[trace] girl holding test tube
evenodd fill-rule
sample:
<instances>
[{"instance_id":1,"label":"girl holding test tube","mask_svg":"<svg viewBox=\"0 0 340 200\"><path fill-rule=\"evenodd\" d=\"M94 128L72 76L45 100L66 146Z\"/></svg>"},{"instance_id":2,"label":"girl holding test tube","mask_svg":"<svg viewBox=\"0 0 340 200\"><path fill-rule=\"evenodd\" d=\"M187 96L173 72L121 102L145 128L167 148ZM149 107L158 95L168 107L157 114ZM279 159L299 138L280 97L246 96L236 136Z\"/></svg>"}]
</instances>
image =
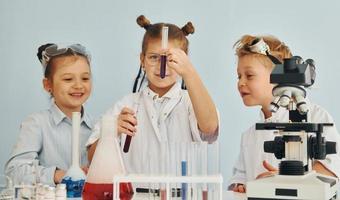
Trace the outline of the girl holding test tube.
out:
<instances>
[{"instance_id":1,"label":"girl holding test tube","mask_svg":"<svg viewBox=\"0 0 340 200\"><path fill-rule=\"evenodd\" d=\"M140 155L160 154L161 144L172 142L190 142L194 141L198 142L203 141L213 142L217 139L219 127L219 121L216 107L208 92L191 62L188 56L188 41L186 36L194 32L194 26L189 22L182 29L173 24L161 23L152 24L142 15L137 18L137 23L146 30L143 38L142 47L142 51L140 54L140 69L134 85L134 93L127 95L115 104L105 114L113 117L116 121L117 125L116 136L120 142L122 150L126 146L123 155L125 166L128 173L146 173L150 168L150 161L146 158L141 160ZM100 124L98 123L88 141L89 151L89 160L91 160L99 137ZM152 162L152 173L157 173L161 172L161 162ZM132 137L130 146L124 144L128 137ZM147 81L147 87L141 87L145 76ZM185 82L187 90L181 88L181 80ZM139 79L141 75L143 77L139 84ZM139 90L135 92L139 85ZM166 62L161 64L161 61Z\"/></svg>"}]
</instances>

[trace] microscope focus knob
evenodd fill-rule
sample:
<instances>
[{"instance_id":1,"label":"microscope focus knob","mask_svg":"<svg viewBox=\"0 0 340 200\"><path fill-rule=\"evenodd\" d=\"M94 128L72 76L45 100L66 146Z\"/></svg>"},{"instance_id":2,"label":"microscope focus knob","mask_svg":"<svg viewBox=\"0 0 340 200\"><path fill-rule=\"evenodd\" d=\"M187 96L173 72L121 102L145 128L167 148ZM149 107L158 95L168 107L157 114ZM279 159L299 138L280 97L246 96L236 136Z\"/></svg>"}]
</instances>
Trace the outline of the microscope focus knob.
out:
<instances>
[{"instance_id":1,"label":"microscope focus knob","mask_svg":"<svg viewBox=\"0 0 340 200\"><path fill-rule=\"evenodd\" d=\"M282 137L278 136L279 137L275 137L274 141L265 141L264 144L264 152L270 153L274 153L274 154L277 159L281 159L285 157L285 143Z\"/></svg>"},{"instance_id":2,"label":"microscope focus knob","mask_svg":"<svg viewBox=\"0 0 340 200\"><path fill-rule=\"evenodd\" d=\"M337 149L336 146L337 148L336 142L331 142L327 141L326 144L326 154L335 154L337 153Z\"/></svg>"}]
</instances>

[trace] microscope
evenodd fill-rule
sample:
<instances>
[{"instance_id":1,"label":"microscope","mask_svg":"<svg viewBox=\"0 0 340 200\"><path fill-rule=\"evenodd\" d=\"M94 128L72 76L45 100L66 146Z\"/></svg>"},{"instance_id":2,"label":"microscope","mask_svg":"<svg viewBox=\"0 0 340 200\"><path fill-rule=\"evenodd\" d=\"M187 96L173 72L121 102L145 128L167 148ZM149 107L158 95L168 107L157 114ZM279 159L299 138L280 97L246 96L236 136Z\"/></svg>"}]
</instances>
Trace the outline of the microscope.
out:
<instances>
[{"instance_id":1,"label":"microscope","mask_svg":"<svg viewBox=\"0 0 340 200\"><path fill-rule=\"evenodd\" d=\"M274 141L264 141L264 151L268 153L273 153L277 159L281 160L279 167L279 173L276 175L247 182L247 196L248 200L275 200L282 199L327 200L336 199L339 186L338 179L333 177L320 174L312 170L314 160L321 160L325 159L327 154L336 154L336 143L326 141L322 134L324 128L334 124L320 123L309 123L307 117L309 109L305 100L306 94L305 88L310 86L314 83L315 77L315 68L314 61L310 59L303 61L301 57L297 56L291 58L285 59L283 63L276 65L270 76L270 82L277 85L273 89L273 100L270 106L271 112L276 112L281 107L286 108L289 112L289 122L285 123L256 123L256 130L275 130L278 135L274 139Z\"/></svg>"}]
</instances>

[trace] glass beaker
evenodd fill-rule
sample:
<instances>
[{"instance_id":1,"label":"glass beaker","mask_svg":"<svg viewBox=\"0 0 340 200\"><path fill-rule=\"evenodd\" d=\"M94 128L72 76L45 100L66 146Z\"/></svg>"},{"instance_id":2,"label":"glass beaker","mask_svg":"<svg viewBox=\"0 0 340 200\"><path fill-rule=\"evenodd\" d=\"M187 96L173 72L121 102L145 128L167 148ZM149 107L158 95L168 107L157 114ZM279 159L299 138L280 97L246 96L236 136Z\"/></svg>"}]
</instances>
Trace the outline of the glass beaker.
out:
<instances>
[{"instance_id":1,"label":"glass beaker","mask_svg":"<svg viewBox=\"0 0 340 200\"><path fill-rule=\"evenodd\" d=\"M119 145L116 139L117 131L116 125L116 121L113 117L109 116L103 116L101 122L101 136L98 142L90 167L88 172L87 177L82 196L84 200L109 200L113 199L113 176L118 175L124 174L126 173ZM120 191L119 195L121 200L128 200L132 199L133 193L133 188L131 183L120 183Z\"/></svg>"}]
</instances>

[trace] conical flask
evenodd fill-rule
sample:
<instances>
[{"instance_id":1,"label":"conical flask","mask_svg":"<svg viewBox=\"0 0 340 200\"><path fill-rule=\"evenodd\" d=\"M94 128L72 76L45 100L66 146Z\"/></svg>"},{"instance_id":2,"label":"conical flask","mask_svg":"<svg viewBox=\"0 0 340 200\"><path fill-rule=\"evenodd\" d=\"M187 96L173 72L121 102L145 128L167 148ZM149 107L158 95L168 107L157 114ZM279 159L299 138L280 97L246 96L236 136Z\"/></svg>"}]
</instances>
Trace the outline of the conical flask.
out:
<instances>
[{"instance_id":1,"label":"conical flask","mask_svg":"<svg viewBox=\"0 0 340 200\"><path fill-rule=\"evenodd\" d=\"M83 187L85 182L86 176L83 171L80 167L80 160L79 145L80 127L81 113L79 112L72 112L72 162L71 166L66 173L62 180L62 183L66 184L67 192L67 197L71 198L74 197L81 197Z\"/></svg>"},{"instance_id":2,"label":"conical flask","mask_svg":"<svg viewBox=\"0 0 340 200\"><path fill-rule=\"evenodd\" d=\"M113 179L114 175L123 175L126 173L119 145L115 137L117 133L116 121L113 117L107 116L103 116L101 122L101 136L99 140L88 172L87 177L82 196L84 200L113 200ZM120 183L120 200L128 200L132 199L133 193L133 189L131 183Z\"/></svg>"}]
</instances>

